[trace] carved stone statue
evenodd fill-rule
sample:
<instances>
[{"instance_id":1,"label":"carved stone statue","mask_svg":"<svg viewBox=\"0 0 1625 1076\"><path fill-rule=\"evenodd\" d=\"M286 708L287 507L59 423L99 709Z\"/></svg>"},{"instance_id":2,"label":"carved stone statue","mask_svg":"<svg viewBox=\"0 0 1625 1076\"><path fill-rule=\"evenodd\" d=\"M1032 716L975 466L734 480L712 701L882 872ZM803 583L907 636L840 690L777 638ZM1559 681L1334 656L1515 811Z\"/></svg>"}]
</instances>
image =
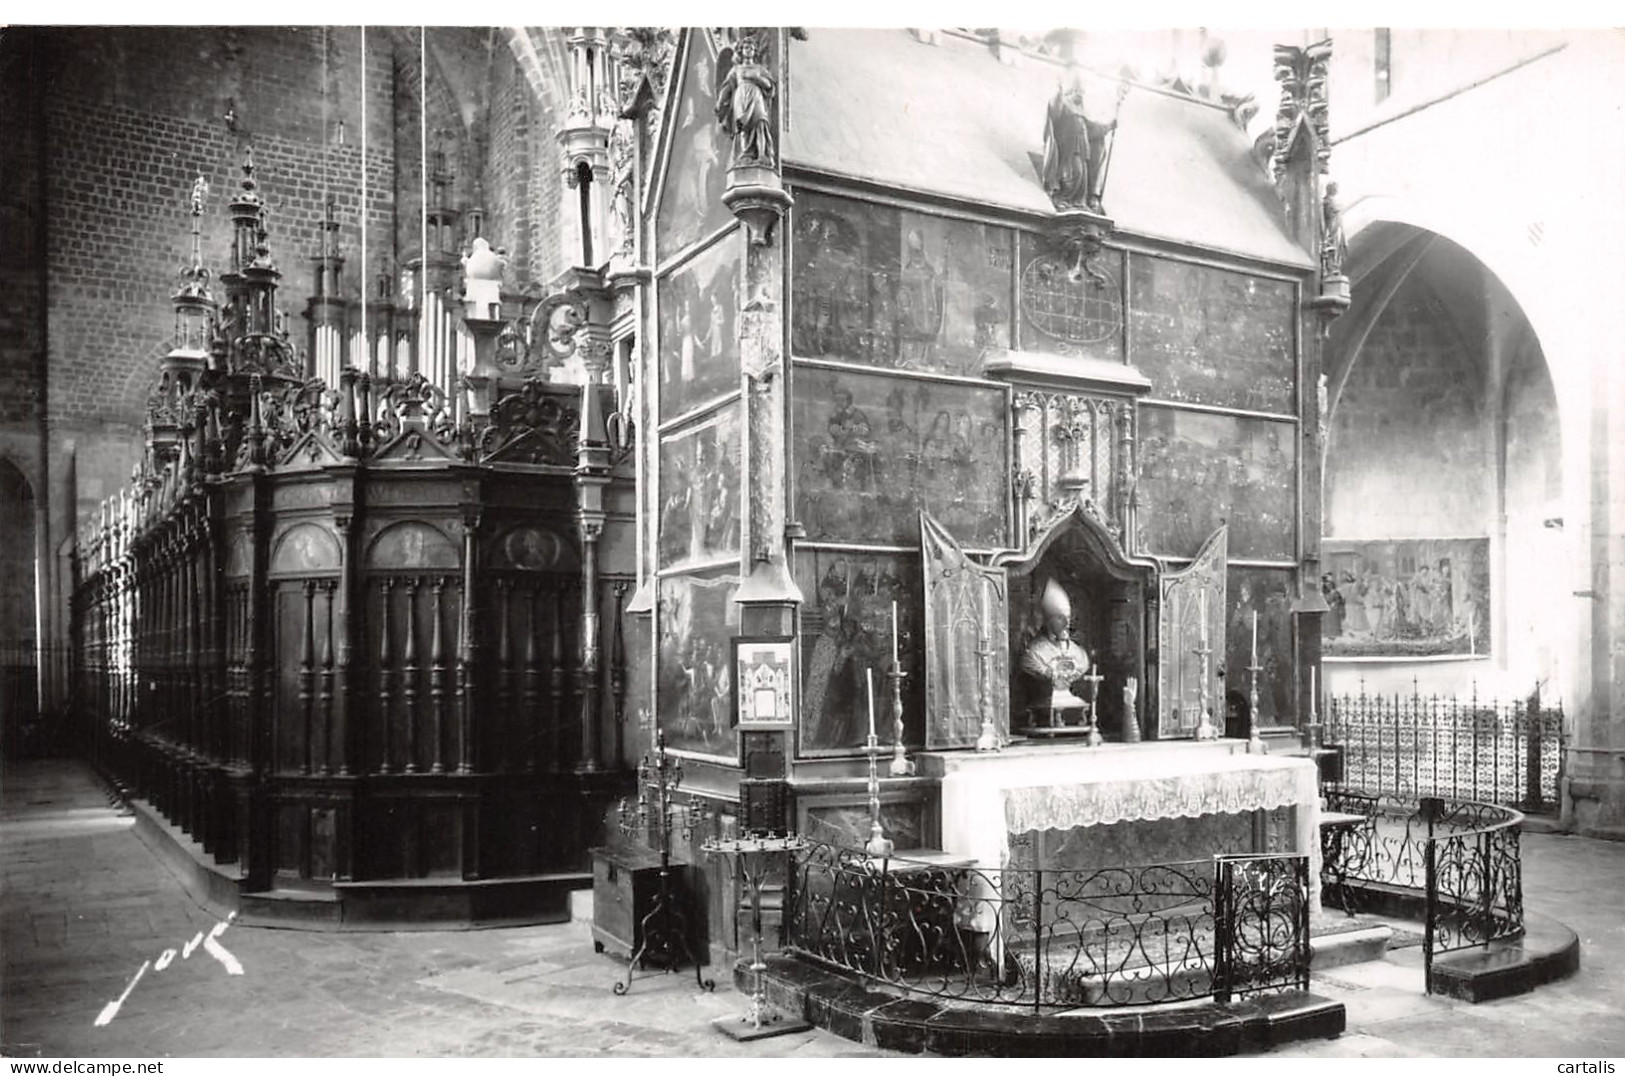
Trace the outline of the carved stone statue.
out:
<instances>
[{"instance_id":1,"label":"carved stone statue","mask_svg":"<svg viewBox=\"0 0 1625 1076\"><path fill-rule=\"evenodd\" d=\"M719 58L715 111L721 126L733 139L732 166L755 166L771 168L776 165L776 150L773 138L773 101L777 86L768 68L761 60L763 42L758 30L748 30L741 34L733 49Z\"/></svg>"},{"instance_id":2,"label":"carved stone statue","mask_svg":"<svg viewBox=\"0 0 1625 1076\"><path fill-rule=\"evenodd\" d=\"M1110 154L1111 136L1118 124L1115 116L1109 121L1101 122L1090 116L1081 69L1073 67L1069 82L1059 86L1047 109L1041 182L1057 208L1085 208L1097 213L1103 212L1101 202L1105 167Z\"/></svg>"},{"instance_id":3,"label":"carved stone statue","mask_svg":"<svg viewBox=\"0 0 1625 1076\"><path fill-rule=\"evenodd\" d=\"M1064 590L1053 578L1046 583L1040 603L1043 629L1029 644L1020 657L1020 667L1024 672L1049 684L1051 690L1047 705L1051 711L1082 709L1086 703L1072 692L1071 686L1089 672L1090 664L1087 652L1071 638L1069 632L1071 617L1070 602Z\"/></svg>"},{"instance_id":4,"label":"carved stone statue","mask_svg":"<svg viewBox=\"0 0 1625 1076\"><path fill-rule=\"evenodd\" d=\"M1337 199L1338 186L1334 181L1326 184L1322 205L1322 236L1320 257L1322 277L1341 275L1347 254L1347 243L1342 222L1341 209Z\"/></svg>"}]
</instances>

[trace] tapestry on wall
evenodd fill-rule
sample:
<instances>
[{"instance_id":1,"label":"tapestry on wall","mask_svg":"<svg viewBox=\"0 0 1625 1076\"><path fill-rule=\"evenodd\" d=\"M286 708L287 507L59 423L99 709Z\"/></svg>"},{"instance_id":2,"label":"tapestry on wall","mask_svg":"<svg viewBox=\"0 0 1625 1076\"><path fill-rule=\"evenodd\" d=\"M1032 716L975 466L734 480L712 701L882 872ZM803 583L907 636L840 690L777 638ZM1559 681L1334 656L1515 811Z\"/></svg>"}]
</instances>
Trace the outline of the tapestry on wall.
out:
<instances>
[{"instance_id":1,"label":"tapestry on wall","mask_svg":"<svg viewBox=\"0 0 1625 1076\"><path fill-rule=\"evenodd\" d=\"M1328 657L1424 657L1491 653L1489 543L1488 537L1444 539L1332 540L1324 542L1322 589L1330 610L1323 619L1323 653Z\"/></svg>"}]
</instances>

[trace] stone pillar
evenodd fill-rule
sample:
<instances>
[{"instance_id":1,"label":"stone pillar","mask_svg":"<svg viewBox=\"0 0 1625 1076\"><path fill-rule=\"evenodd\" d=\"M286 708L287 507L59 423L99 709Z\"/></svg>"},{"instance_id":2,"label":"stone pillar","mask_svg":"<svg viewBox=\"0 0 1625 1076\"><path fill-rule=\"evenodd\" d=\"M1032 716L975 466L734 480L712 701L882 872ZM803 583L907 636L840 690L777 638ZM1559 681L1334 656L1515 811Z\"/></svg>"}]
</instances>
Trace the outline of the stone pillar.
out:
<instances>
[{"instance_id":1,"label":"stone pillar","mask_svg":"<svg viewBox=\"0 0 1625 1076\"><path fill-rule=\"evenodd\" d=\"M789 571L785 538L786 512L783 323L784 229L779 226L792 201L781 182L778 152L782 122L782 96L776 92L787 80L788 31L750 26L735 32L733 80L752 78L772 97L771 120L764 124L734 115L726 83L717 110L734 142L723 201L744 224L747 240L740 299L740 352L746 417L745 490L748 522L743 579L736 598L741 607L741 629L744 634L793 634L802 596Z\"/></svg>"}]
</instances>

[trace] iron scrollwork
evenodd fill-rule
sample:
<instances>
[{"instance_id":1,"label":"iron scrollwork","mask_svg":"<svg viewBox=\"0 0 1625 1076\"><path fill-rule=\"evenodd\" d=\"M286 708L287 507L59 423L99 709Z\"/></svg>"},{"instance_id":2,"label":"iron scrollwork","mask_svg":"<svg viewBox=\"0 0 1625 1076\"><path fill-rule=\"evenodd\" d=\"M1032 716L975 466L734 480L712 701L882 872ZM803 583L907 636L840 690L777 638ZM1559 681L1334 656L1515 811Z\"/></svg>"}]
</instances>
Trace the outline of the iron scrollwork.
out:
<instances>
[{"instance_id":1,"label":"iron scrollwork","mask_svg":"<svg viewBox=\"0 0 1625 1076\"><path fill-rule=\"evenodd\" d=\"M1237 996L1307 984L1308 857L1301 855L1227 856L1217 871L1208 860L1095 870L949 867L810 841L792 856L788 944L802 955L912 994L1043 1012L1074 1008L1172 1003L1213 995Z\"/></svg>"}]
</instances>

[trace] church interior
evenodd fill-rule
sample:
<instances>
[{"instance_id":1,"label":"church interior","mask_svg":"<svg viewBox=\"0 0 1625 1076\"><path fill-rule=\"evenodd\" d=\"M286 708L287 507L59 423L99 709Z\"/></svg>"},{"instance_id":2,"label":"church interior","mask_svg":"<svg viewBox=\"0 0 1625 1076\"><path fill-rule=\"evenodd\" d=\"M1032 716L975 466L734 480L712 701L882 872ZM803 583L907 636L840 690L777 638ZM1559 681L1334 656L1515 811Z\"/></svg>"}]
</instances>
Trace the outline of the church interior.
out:
<instances>
[{"instance_id":1,"label":"church interior","mask_svg":"<svg viewBox=\"0 0 1625 1076\"><path fill-rule=\"evenodd\" d=\"M1614 304L1583 301L1618 288L1625 152L1594 132L1619 123L1614 32L1367 31L1119 32L799 27L8 27L1 33L0 280L0 743L9 766L74 757L132 812L136 831L200 906L243 925L326 931L424 931L569 923L589 893L592 942L625 995L653 965L735 982L751 1008L720 1031L745 1040L817 1026L910 1052L1112 1051L1166 1017L1164 1048L1237 1053L1342 1032L1345 1006L1315 993L1310 960L1372 914L1425 919L1426 993L1481 1001L1576 973L1580 943L1524 909L1519 831L1625 839L1625 395ZM1546 124L1579 161L1484 144L1495 114Z\"/></svg>"}]
</instances>

